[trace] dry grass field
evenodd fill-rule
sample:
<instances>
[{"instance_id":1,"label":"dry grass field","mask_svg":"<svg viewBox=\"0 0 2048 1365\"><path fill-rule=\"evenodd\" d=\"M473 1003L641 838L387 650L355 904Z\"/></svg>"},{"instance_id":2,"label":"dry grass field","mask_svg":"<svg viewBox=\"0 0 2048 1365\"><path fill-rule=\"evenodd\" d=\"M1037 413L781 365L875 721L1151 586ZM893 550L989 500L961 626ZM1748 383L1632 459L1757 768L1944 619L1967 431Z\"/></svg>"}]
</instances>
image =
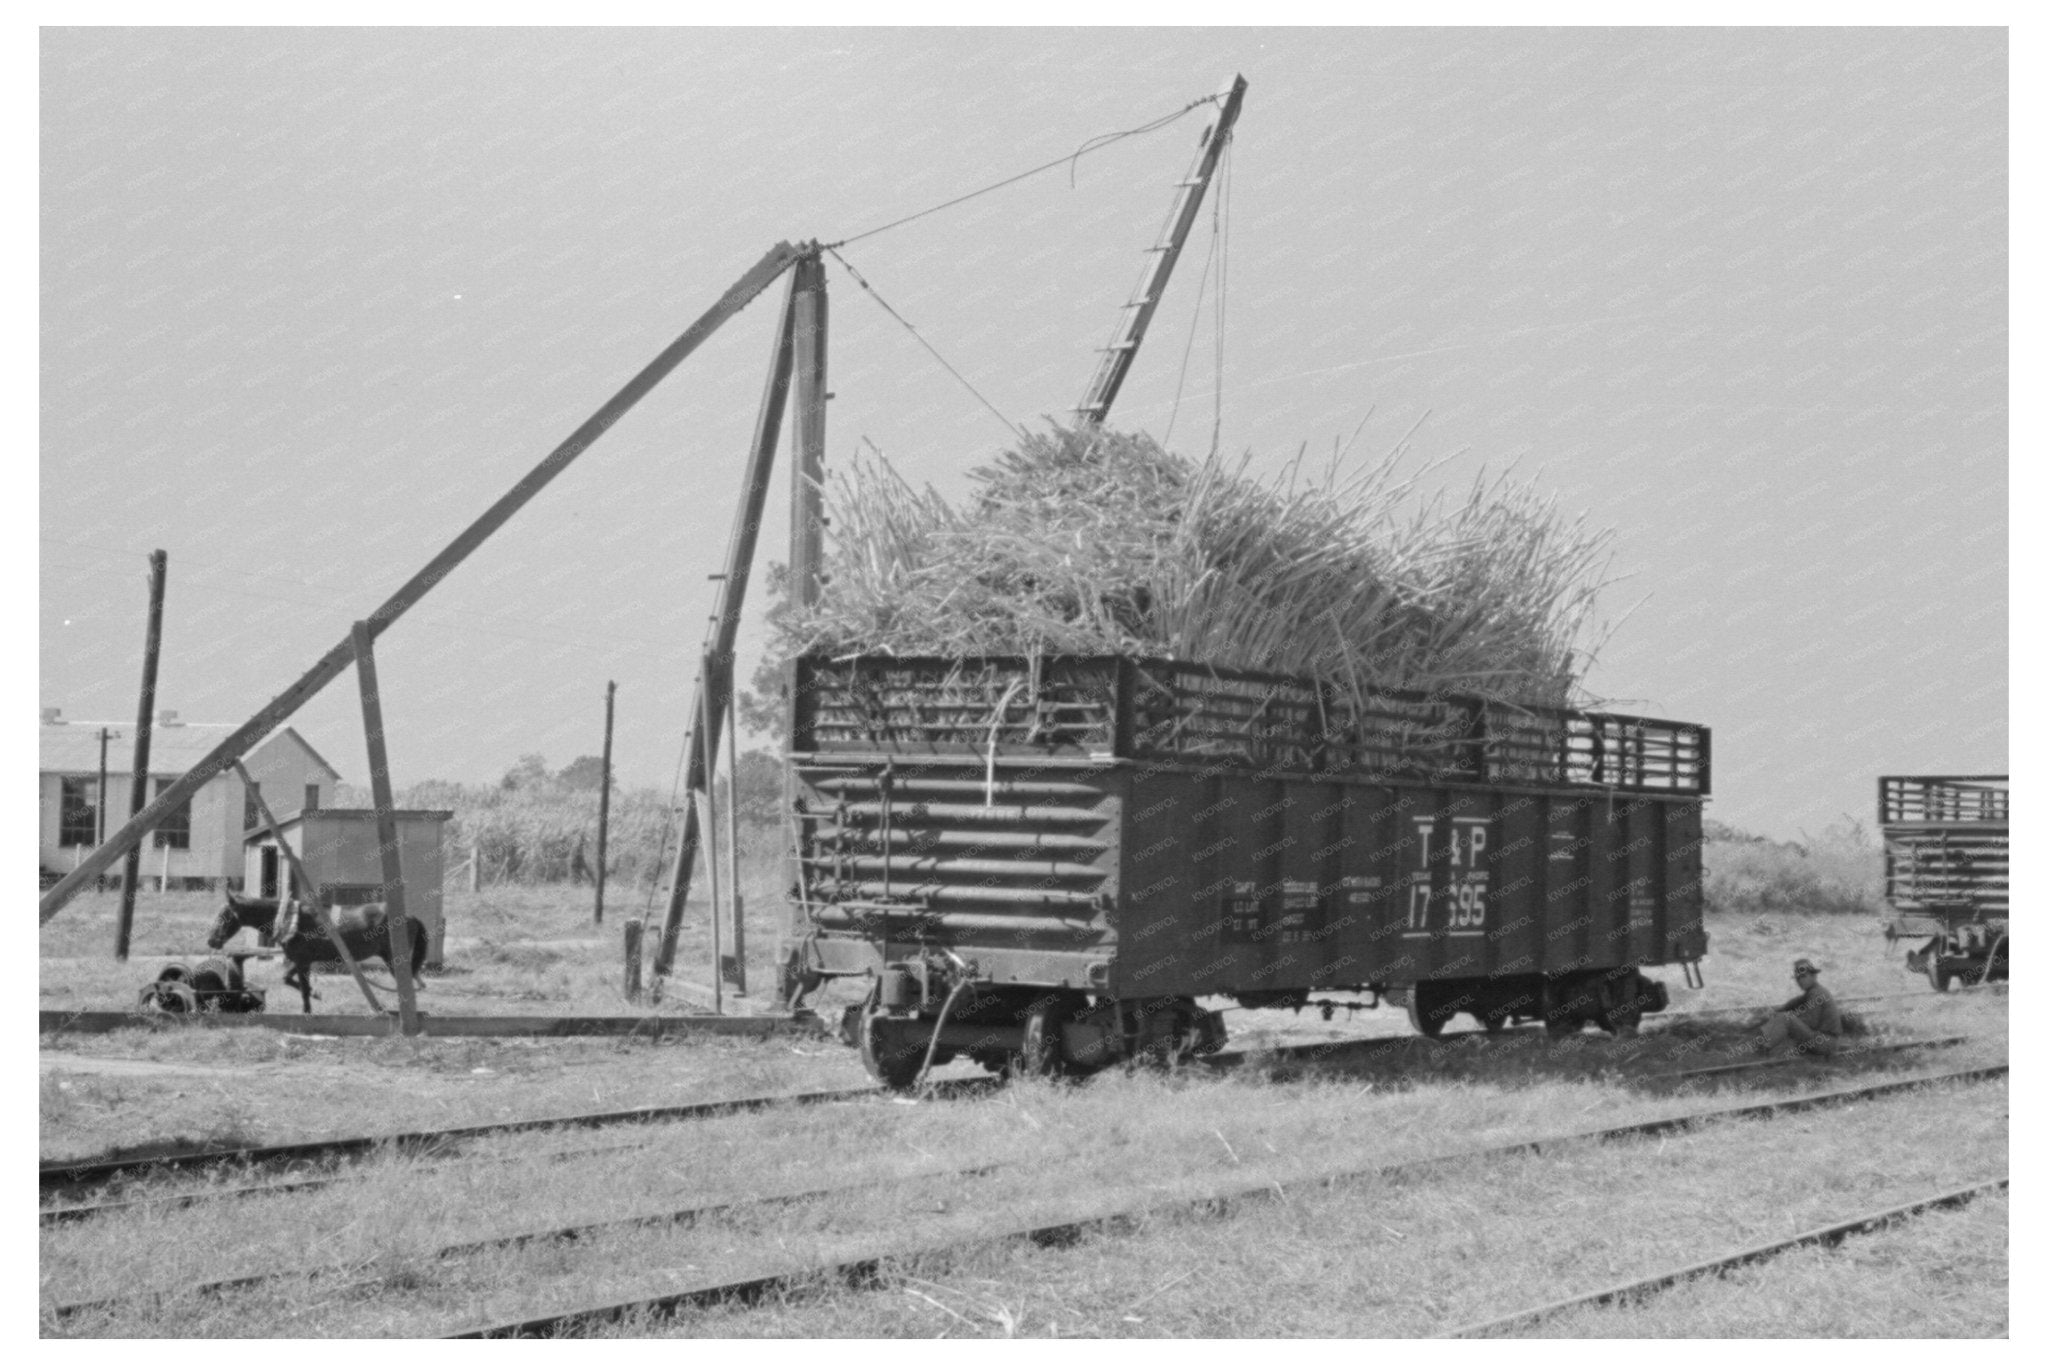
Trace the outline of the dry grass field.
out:
<instances>
[{"instance_id":1,"label":"dry grass field","mask_svg":"<svg viewBox=\"0 0 2048 1365\"><path fill-rule=\"evenodd\" d=\"M861 1289L826 1281L762 1304L610 1326L603 1334L825 1336L1422 1336L2006 1171L2008 1090L2002 1082L1910 1094L1773 1121L1716 1124L1660 1140L1547 1147L1541 1156L1456 1163L1427 1174L1323 1186L1319 1172L1462 1150L1890 1073L2004 1060L2007 995L2002 986L1936 996L1880 938L1874 913L1717 912L1704 992L1673 987L1673 1011L1730 1011L1654 1022L1637 1041L1511 1037L1412 1043L1330 1071L1261 1061L1224 1073L1111 1072L1080 1085L1015 1083L979 1098L912 1103L888 1099L598 1133L534 1134L480 1143L458 1160L372 1158L361 1180L310 1193L120 1214L44 1229L39 1258L45 1336L416 1335L758 1271L822 1265L863 1247L908 1251L1059 1216L1083 1216L1228 1182L1278 1184L1283 1196L1221 1209L1160 1211L1060 1250L1009 1241L896 1262ZM39 1118L45 1160L148 1147L279 1141L866 1083L854 1054L829 1038L643 1040L341 1039L171 1026L43 1039ZM1659 1294L1638 1305L1577 1311L1532 1329L1542 1335L2000 1335L2007 1330L2006 1200L2000 1198ZM623 1013L616 921L642 907L614 902L602 934L590 925L587 887L449 892L449 971L432 979L421 1003L440 1012ZM154 954L190 955L212 914L211 897L143 897L132 962L109 962L112 898L83 899L42 929L43 1008L120 1008L155 971ZM1838 997L1860 997L1869 1043L1970 1034L1962 1048L1793 1065L1677 1092L1654 1073L1746 1056L1751 1014L1792 994L1788 963L1813 956ZM825 1186L830 1198L445 1258L436 1248L481 1237ZM1408 1033L1394 1010L1354 1016L1233 1011L1233 1048ZM329 1268L219 1297L177 1293L179 1285L271 1268ZM694 905L680 970L708 981L708 945ZM365 1011L346 976L325 976L321 1012ZM750 969L767 984L773 923L759 913ZM52 1304L112 1296L124 1307L56 1319ZM129 1199L193 1187L160 1175L112 1192ZM770 868L749 874L751 904L773 905ZM673 990L662 1011L701 1008L703 998Z\"/></svg>"}]
</instances>

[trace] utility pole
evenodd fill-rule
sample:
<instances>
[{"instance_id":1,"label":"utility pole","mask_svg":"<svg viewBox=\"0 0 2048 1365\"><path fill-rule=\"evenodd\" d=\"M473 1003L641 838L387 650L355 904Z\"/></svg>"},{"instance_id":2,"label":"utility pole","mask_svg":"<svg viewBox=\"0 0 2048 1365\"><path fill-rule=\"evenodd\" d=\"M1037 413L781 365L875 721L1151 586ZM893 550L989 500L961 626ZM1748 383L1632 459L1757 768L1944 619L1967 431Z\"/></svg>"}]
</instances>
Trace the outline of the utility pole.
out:
<instances>
[{"instance_id":1,"label":"utility pole","mask_svg":"<svg viewBox=\"0 0 2048 1365\"><path fill-rule=\"evenodd\" d=\"M159 548L150 554L150 593L130 801L130 824L145 806L161 637L162 613L167 575L167 553ZM136 891L140 877L141 850L139 837L127 850L114 953L117 961L126 962L129 958Z\"/></svg>"},{"instance_id":2,"label":"utility pole","mask_svg":"<svg viewBox=\"0 0 2048 1365\"><path fill-rule=\"evenodd\" d=\"M98 784L96 790L96 817L95 846L105 842L108 769L107 764L108 744L110 739L119 737L103 725L98 734L99 746Z\"/></svg>"},{"instance_id":3,"label":"utility pole","mask_svg":"<svg viewBox=\"0 0 2048 1365\"><path fill-rule=\"evenodd\" d=\"M614 705L616 682L608 680L605 703L605 719L601 766L601 779L597 839L597 866L595 870L595 890L594 923L602 925L606 878L609 793L611 781Z\"/></svg>"}]
</instances>

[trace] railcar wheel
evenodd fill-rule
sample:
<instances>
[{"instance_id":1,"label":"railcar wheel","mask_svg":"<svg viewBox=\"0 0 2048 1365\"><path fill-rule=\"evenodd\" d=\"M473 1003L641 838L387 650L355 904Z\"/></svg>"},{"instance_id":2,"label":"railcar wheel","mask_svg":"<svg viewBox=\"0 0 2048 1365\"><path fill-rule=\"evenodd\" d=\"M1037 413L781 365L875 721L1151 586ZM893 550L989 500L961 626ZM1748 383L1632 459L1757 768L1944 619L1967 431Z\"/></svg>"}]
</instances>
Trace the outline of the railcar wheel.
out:
<instances>
[{"instance_id":1,"label":"railcar wheel","mask_svg":"<svg viewBox=\"0 0 2048 1365\"><path fill-rule=\"evenodd\" d=\"M1635 1036L1638 1032L1641 1010L1637 1005L1630 1005L1603 1012L1598 1022L1600 1028L1609 1035L1625 1038Z\"/></svg>"},{"instance_id":2,"label":"railcar wheel","mask_svg":"<svg viewBox=\"0 0 2048 1365\"><path fill-rule=\"evenodd\" d=\"M906 1021L892 1020L871 1005L861 1013L859 1024L859 1049L864 1066L879 1083L892 1090L906 1091L915 1087L922 1071L927 1042Z\"/></svg>"},{"instance_id":3,"label":"railcar wheel","mask_svg":"<svg viewBox=\"0 0 2048 1365\"><path fill-rule=\"evenodd\" d=\"M1033 1002L1023 1015L1023 1039L1013 1063L1017 1075L1048 1078L1064 1074L1067 1069L1062 1030L1070 1012L1065 1002L1055 996L1045 996Z\"/></svg>"},{"instance_id":4,"label":"railcar wheel","mask_svg":"<svg viewBox=\"0 0 2048 1365\"><path fill-rule=\"evenodd\" d=\"M1942 963L1938 952L1929 955L1926 967L1926 975L1931 986L1936 992L1947 993L1950 983L1950 974Z\"/></svg>"},{"instance_id":5,"label":"railcar wheel","mask_svg":"<svg viewBox=\"0 0 2048 1365\"><path fill-rule=\"evenodd\" d=\"M1450 1014L1444 1007L1439 992L1432 988L1433 983L1418 983L1410 990L1407 1009L1410 1022L1420 1035L1431 1040L1440 1037Z\"/></svg>"},{"instance_id":6,"label":"railcar wheel","mask_svg":"<svg viewBox=\"0 0 2048 1365\"><path fill-rule=\"evenodd\" d=\"M1631 976L1609 985L1604 992L1604 1003L1596 1021L1602 1030L1614 1036L1625 1037L1633 1036L1637 1031L1642 1012L1642 1002L1638 994L1636 977Z\"/></svg>"}]
</instances>

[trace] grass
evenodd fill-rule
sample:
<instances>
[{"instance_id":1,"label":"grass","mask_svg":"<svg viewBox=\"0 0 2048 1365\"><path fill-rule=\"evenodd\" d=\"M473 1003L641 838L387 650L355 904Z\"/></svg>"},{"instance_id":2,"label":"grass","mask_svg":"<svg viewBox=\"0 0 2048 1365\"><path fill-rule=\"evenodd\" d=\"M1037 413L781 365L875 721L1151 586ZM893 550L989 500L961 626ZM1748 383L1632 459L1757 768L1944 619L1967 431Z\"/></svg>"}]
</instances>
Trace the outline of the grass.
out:
<instances>
[{"instance_id":1,"label":"grass","mask_svg":"<svg viewBox=\"0 0 2048 1365\"><path fill-rule=\"evenodd\" d=\"M1802 1248L1768 1262L1682 1283L1652 1297L1615 1307L1576 1309L1544 1322L1528 1334L1550 1337L1779 1337L1802 1338L1901 1337L1997 1337L2009 1332L2010 1286L2006 1243L2010 1225L2010 1197L2002 1192L1981 1196L1962 1208L1926 1213L1908 1224L1849 1239L1835 1249Z\"/></svg>"},{"instance_id":2,"label":"grass","mask_svg":"<svg viewBox=\"0 0 2048 1365\"><path fill-rule=\"evenodd\" d=\"M228 1140L271 1143L338 1133L437 1127L514 1116L864 1084L867 1078L850 1051L825 1039L701 1040L400 1040L303 1038L257 1030L210 1030L171 1026L96 1036L53 1036L42 1041L46 1062L67 1068L43 1083L40 1130L44 1158L83 1159L119 1148L184 1149ZM486 887L480 894L449 890L449 970L431 979L421 1005L438 1013L625 1014L613 917L645 907L614 905L602 934L589 922L588 888ZM1812 957L1837 996L1903 995L1905 1000L1853 1010L1910 1009L1910 1026L1925 1035L2004 1028L2004 986L1936 997L1878 934L1875 918L1831 913L1714 916L1705 991L1689 991L1667 970L1675 1010L1775 1005L1794 993L1788 966L1795 957ZM84 897L42 928L42 1007L124 1009L159 965L144 954L194 956L217 902L197 893L139 898L134 961L117 965L107 954L115 897ZM1587 1077L1614 1065L1616 1053L1591 1032L1567 1047L1538 1042L1485 1052L1418 1047L1375 1063L1385 1074L1515 1081L1538 1060L1547 1075ZM1402 1012L1386 1008L1324 1022L1316 1012L1231 1010L1226 1016L1234 1047L1248 1048L1411 1033ZM745 889L753 914L748 967L762 1005L772 976L773 939L763 907L775 904L777 869L763 860L749 863ZM1736 1015L1725 1031L1700 1038L1667 1037L1632 1064L1638 1074L1738 1057L1742 1020ZM708 1005L709 943L700 906L693 901L679 955L678 981L699 983L644 1011L671 1013ZM321 1013L362 1014L368 1010L344 975L320 976ZM858 988L843 984L817 999L827 1017ZM98 1074L86 1067L151 1062L168 1070ZM279 964L251 964L255 981L274 987ZM949 1074L980 1074L962 1061Z\"/></svg>"},{"instance_id":3,"label":"grass","mask_svg":"<svg viewBox=\"0 0 2048 1365\"><path fill-rule=\"evenodd\" d=\"M644 974L652 979L653 940L666 910L666 895L609 888L604 925L592 923L594 895L589 886L486 885L476 893L455 885L444 889L445 966L427 976L420 1007L436 1013L616 1014L697 1012L709 1007L711 936L701 870L697 889L686 907L673 984L664 1002L628 1002L623 991L623 924L628 918L649 917ZM82 895L41 929L41 1009L127 1010L168 959L195 962L209 954L203 943L223 902L218 893L174 892L138 895L130 963L117 963L111 953L119 896L112 893ZM765 852L743 858L742 894L748 910L747 974L753 994L741 1002L727 992L729 1011L772 1005L781 890L776 860ZM337 969L316 979L316 1012L361 1015L371 1012L350 979ZM271 1010L297 1010L296 993L278 987L285 966L276 959L249 963L250 984L271 990ZM254 934L245 931L229 946L255 949ZM390 981L380 961L367 966L373 981Z\"/></svg>"},{"instance_id":4,"label":"grass","mask_svg":"<svg viewBox=\"0 0 2048 1365\"><path fill-rule=\"evenodd\" d=\"M1787 1227L1816 1225L1973 1175L2005 1171L2004 1088L1956 1092L1947 1104L1883 1100L1801 1123L1720 1125L1679 1139L1562 1148L1556 1154L1477 1163L1426 1176L1373 1180L1225 1209L1156 1213L1129 1234L1089 1234L1078 1248L1052 1252L1016 1242L893 1268L867 1293L834 1287L757 1312L717 1311L644 1328L660 1335L836 1336L1353 1337L1425 1335L1763 1240ZM1978 1269L1944 1323L1954 1335L1997 1335L2005 1326L2002 1201L1970 1221L1920 1234L1944 1243L1948 1262ZM1811 1266L1793 1263L1790 1276L1751 1271L1751 1323L1790 1324L1813 1315ZM1705 1331L1704 1310L1676 1300L1659 1315L1600 1327L1597 1309L1579 1315L1582 1334L1748 1335L1724 1316ZM1915 1300L1862 1295L1866 1315L1852 1322L1828 1313L1851 1334L1922 1335L1928 1325Z\"/></svg>"},{"instance_id":5,"label":"grass","mask_svg":"<svg viewBox=\"0 0 2048 1365\"><path fill-rule=\"evenodd\" d=\"M1291 1183L1285 1201L1145 1216L1132 1234L1089 1236L1078 1250L1054 1253L1013 1245L930 1259L891 1273L879 1294L832 1290L755 1312L716 1312L640 1329L716 1335L962 1335L929 1302L947 1303L981 1334L1198 1335L1382 1335L1432 1330L1738 1244L1765 1227L1814 1224L1888 1200L1887 1192L1979 1170L1997 1173L2005 1161L2003 1086L1876 1101L1782 1123L1726 1125L1664 1142L1560 1146L1539 1157L1455 1165L1437 1173L1313 1189L1316 1171L1436 1153L1684 1106L1583 1085L1421 1087L1383 1094L1341 1082L1293 1086L1141 1076L1083 1088L1021 1085L985 1101L929 1106L862 1104L830 1114L744 1116L714 1129L657 1130L605 1160L492 1167L388 1162L365 1184L293 1204L291 1221L248 1205L82 1224L43 1235L44 1301L148 1288L304 1259L303 1228L320 1228L320 1258L347 1261L350 1272L209 1300L180 1299L68 1328L94 1335L409 1334L464 1316L499 1319L699 1282L1095 1213L1226 1180ZM1015 1164L979 1180L928 1174L913 1185L851 1191L822 1204L749 1212L681 1228L609 1234L575 1244L432 1261L430 1248L481 1233L766 1189L918 1173L997 1157ZM977 1302L1008 1312L977 1322Z\"/></svg>"},{"instance_id":6,"label":"grass","mask_svg":"<svg viewBox=\"0 0 2048 1365\"><path fill-rule=\"evenodd\" d=\"M44 1231L39 1258L44 1304L177 1285L276 1264L345 1260L348 1272L43 1328L46 1334L212 1336L419 1333L462 1317L519 1317L558 1304L825 1260L859 1246L970 1234L1028 1219L1105 1209L1170 1186L1252 1177L1286 1180L1347 1161L1394 1160L1687 1110L1706 1100L1643 1081L1650 1072L1741 1056L1751 1022L1739 1010L1616 1042L1590 1032L1575 1041L1411 1046L1351 1074L1308 1078L1257 1065L1224 1076L1109 1073L1082 1086L1014 1085L985 1100L936 1104L874 1102L647 1129L519 1137L477 1147L494 1161L375 1160L359 1184L314 1194L108 1219ZM1462 1170L1454 1180L1345 1187L1226 1215L1169 1214L1059 1254L1011 1246L907 1267L867 1294L825 1286L758 1312L700 1315L641 1331L794 1335L1376 1335L1434 1331L1724 1249L1757 1229L1782 1233L2004 1167L2003 1086L1889 1100L1730 1133ZM343 1040L178 1027L44 1040L39 1105L44 1158L415 1128L866 1082L852 1052L826 1039ZM2004 1200L1881 1235L1544 1330L1661 1335L1770 1333L1989 1334L2004 1330ZM1716 913L1704 993L1674 987L1674 1009L1768 1007L1792 994L1789 961L1812 956L1838 996L1899 995L1864 1007L1877 1039L1970 1032L1982 1039L1964 1049L1755 1072L1738 1086L1766 1094L1861 1075L2002 1059L2008 995L2003 986L1938 996L1903 970L1872 916L1825 912ZM617 941L589 927L587 889L492 888L449 894L452 967L423 998L433 1010L616 1011ZM845 1193L819 1204L442 1262L428 1254L444 1243L570 1220L923 1173L916 1185ZM111 908L89 897L43 928L42 995L124 1002L152 964L107 962ZM1385 1010L1326 1022L1313 1012L1232 1012L1235 1046L1408 1033L1406 1021ZM183 952L211 920L212 897L143 897L136 952ZM1889 1294L1844 1291L1846 1256L1880 1257L1880 1245L1909 1247L1869 1266ZM323 977L323 1009L361 1010L344 977ZM683 970L704 972L708 947L694 906ZM108 1193L136 1197L191 1187L153 1176ZM750 904L772 904L774 868L754 866ZM971 1180L944 1172L992 1160L1006 1170Z\"/></svg>"}]
</instances>

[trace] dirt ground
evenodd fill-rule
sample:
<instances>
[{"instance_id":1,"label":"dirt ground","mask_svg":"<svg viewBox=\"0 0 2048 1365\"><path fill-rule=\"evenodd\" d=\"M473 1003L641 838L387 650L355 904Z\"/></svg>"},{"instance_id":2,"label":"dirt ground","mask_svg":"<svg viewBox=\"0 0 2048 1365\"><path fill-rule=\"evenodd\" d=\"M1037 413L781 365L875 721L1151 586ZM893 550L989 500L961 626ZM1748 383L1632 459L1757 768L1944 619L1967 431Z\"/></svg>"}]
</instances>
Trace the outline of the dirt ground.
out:
<instances>
[{"instance_id":1,"label":"dirt ground","mask_svg":"<svg viewBox=\"0 0 2048 1365\"><path fill-rule=\"evenodd\" d=\"M854 1053L830 1037L797 1035L747 1039L356 1039L214 1029L162 1021L108 1035L46 1035L40 1046L39 1154L47 1160L405 1130L733 1096L861 1086L869 1082ZM1638 1041L1615 1041L1593 1031L1559 1044L1534 1031L1498 1039L1411 1044L1373 1055L1370 1065L1394 1083L1423 1079L1635 1076L1746 1059L1753 1028L1752 1014L1793 994L1788 969L1793 956L1815 956L1836 995L1864 1014L1871 1043L1969 1033L2004 1044L2005 987L1939 995L1902 969L1868 917L1784 916L1745 923L1709 922L1714 936L1703 990L1684 990L1674 969L1659 972L1672 988L1672 1015L1651 1021ZM595 974L604 939L589 934L510 938L484 948L463 948L495 991L528 993L520 1013L599 1012L560 959L524 956L582 944L592 957L576 970ZM1402 1010L1350 1011L1228 1011L1233 1050L1413 1035ZM94 983L148 975L149 965L79 955L76 929L68 936L44 935L43 1006L102 992ZM435 981L425 1000L445 1013L497 1013L486 1003L455 1001L451 982ZM364 1010L345 977L323 977L323 1010L336 1000ZM1903 1054L1922 1065L1944 1065L1941 1053ZM963 1061L943 1074L981 1074Z\"/></svg>"}]
</instances>

